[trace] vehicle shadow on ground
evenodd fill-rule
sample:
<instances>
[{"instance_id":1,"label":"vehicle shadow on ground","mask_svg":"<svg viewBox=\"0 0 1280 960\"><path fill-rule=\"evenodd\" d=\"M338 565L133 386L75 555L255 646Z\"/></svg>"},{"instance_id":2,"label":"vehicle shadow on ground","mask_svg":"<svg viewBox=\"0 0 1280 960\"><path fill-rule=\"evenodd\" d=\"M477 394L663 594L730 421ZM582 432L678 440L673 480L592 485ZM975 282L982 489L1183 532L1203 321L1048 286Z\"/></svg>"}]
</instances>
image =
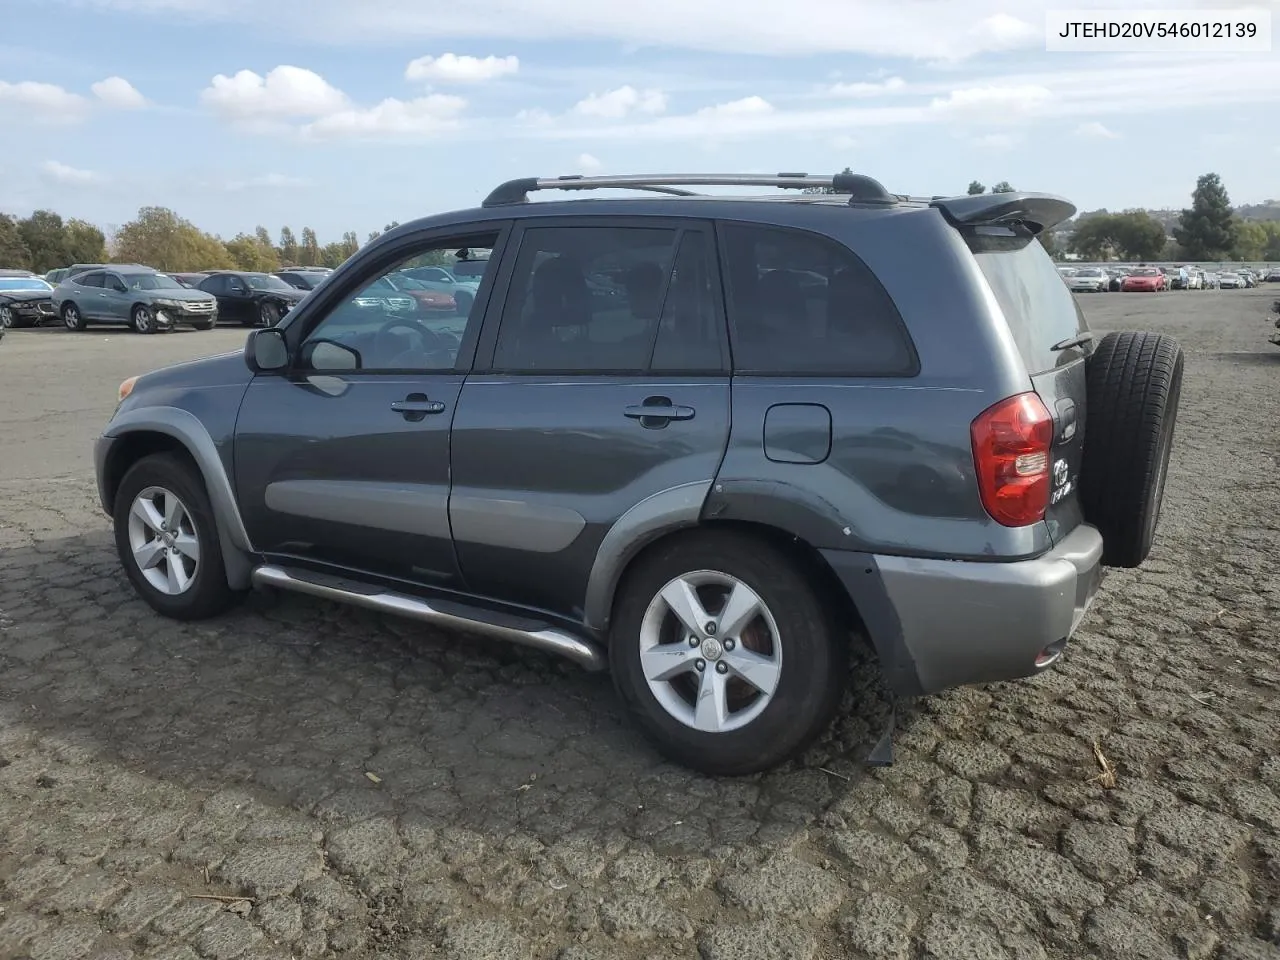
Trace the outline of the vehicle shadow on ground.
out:
<instances>
[{"instance_id":1,"label":"vehicle shadow on ground","mask_svg":"<svg viewBox=\"0 0 1280 960\"><path fill-rule=\"evenodd\" d=\"M1211 355L1213 359L1241 365L1267 367L1280 364L1280 347L1273 347L1271 352L1258 352L1254 353L1236 352L1215 353Z\"/></svg>"},{"instance_id":2,"label":"vehicle shadow on ground","mask_svg":"<svg viewBox=\"0 0 1280 960\"><path fill-rule=\"evenodd\" d=\"M664 762L624 719L608 679L539 653L300 597L253 595L243 607L215 620L187 625L160 618L136 598L119 568L108 532L0 551L0 707L9 719L155 778L204 791L240 784L328 821L407 814L499 838L521 833L547 843L576 834L609 843L640 840L673 853L706 852L798 836L865 776L863 761L883 730L888 704L874 677L875 665L860 652L855 658L854 683L838 722L802 761L767 774L737 779L707 778ZM908 733L914 716L911 705L899 708L899 730Z\"/></svg>"}]
</instances>

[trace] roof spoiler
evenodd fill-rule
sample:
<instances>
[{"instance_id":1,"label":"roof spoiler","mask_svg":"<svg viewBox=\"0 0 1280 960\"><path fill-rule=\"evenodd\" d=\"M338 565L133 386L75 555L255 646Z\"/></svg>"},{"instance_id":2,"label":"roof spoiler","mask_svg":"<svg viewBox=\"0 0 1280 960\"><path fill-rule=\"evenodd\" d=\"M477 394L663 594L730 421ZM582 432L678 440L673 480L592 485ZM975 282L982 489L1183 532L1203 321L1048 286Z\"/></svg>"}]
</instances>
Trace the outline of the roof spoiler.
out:
<instances>
[{"instance_id":1,"label":"roof spoiler","mask_svg":"<svg viewBox=\"0 0 1280 960\"><path fill-rule=\"evenodd\" d=\"M935 199L930 205L940 210L944 217L955 226L1010 225L1021 224L1037 236L1073 216L1077 208L1064 198L1049 194L1025 192L1012 193L986 194Z\"/></svg>"}]
</instances>

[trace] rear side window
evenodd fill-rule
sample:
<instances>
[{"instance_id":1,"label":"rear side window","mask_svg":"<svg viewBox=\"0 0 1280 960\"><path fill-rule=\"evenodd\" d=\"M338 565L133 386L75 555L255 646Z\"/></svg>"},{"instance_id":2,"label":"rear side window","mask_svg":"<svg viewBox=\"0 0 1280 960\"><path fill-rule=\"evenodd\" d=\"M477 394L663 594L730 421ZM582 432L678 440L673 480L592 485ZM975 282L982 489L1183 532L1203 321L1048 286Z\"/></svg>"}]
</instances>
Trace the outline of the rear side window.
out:
<instances>
[{"instance_id":1,"label":"rear side window","mask_svg":"<svg viewBox=\"0 0 1280 960\"><path fill-rule=\"evenodd\" d=\"M737 224L723 225L725 267L730 315L734 328L733 357L735 373L764 375L859 376L914 376L918 369L917 357L894 302L874 274L851 250L830 238L796 230Z\"/></svg>"},{"instance_id":2,"label":"rear side window","mask_svg":"<svg viewBox=\"0 0 1280 960\"><path fill-rule=\"evenodd\" d=\"M1079 354L1069 351L1053 351L1053 345L1087 331L1087 324L1078 303L1059 274L1052 260L1040 244L1029 238L973 232L966 239L1000 306L1029 373L1039 373L1053 368L1062 362L1076 359Z\"/></svg>"},{"instance_id":3,"label":"rear side window","mask_svg":"<svg viewBox=\"0 0 1280 960\"><path fill-rule=\"evenodd\" d=\"M104 286L105 273L100 272L91 272L78 275L74 280L79 286L100 288Z\"/></svg>"}]
</instances>

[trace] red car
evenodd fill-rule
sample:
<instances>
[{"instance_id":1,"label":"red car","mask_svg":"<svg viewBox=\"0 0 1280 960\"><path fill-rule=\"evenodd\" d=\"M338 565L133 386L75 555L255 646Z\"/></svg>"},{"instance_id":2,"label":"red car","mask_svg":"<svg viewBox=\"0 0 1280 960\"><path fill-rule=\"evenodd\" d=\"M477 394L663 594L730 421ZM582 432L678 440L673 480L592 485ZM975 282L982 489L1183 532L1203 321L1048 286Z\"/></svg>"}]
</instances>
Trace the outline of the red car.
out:
<instances>
[{"instance_id":1,"label":"red car","mask_svg":"<svg viewBox=\"0 0 1280 960\"><path fill-rule=\"evenodd\" d=\"M1167 289L1167 278L1162 271L1154 267L1140 267L1135 269L1121 282L1120 292L1159 292Z\"/></svg>"}]
</instances>

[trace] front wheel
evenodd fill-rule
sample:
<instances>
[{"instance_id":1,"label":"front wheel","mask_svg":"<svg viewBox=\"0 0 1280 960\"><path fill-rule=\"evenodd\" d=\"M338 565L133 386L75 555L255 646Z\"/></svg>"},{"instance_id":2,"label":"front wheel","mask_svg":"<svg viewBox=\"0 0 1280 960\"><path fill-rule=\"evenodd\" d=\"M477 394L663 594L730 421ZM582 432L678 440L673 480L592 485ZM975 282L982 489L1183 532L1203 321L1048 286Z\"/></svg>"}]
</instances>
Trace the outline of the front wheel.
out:
<instances>
[{"instance_id":1,"label":"front wheel","mask_svg":"<svg viewBox=\"0 0 1280 960\"><path fill-rule=\"evenodd\" d=\"M838 707L847 668L848 644L838 631L834 617L795 562L759 539L732 532L691 533L655 547L627 576L616 603L610 637L610 659L615 685L635 722L666 756L688 767L710 775L743 775L769 769L799 754L830 724Z\"/></svg>"},{"instance_id":2,"label":"front wheel","mask_svg":"<svg viewBox=\"0 0 1280 960\"><path fill-rule=\"evenodd\" d=\"M258 321L261 326L266 327L273 327L279 320L281 315L278 306L273 303L268 302L260 305L258 313Z\"/></svg>"},{"instance_id":3,"label":"front wheel","mask_svg":"<svg viewBox=\"0 0 1280 960\"><path fill-rule=\"evenodd\" d=\"M135 591L158 613L180 620L206 619L224 611L237 599L226 580L216 524L202 480L192 466L170 454L155 454L139 460L125 474L116 496L113 515L118 556Z\"/></svg>"},{"instance_id":4,"label":"front wheel","mask_svg":"<svg viewBox=\"0 0 1280 960\"><path fill-rule=\"evenodd\" d=\"M7 329L11 329L26 326L25 320L18 319L9 306L2 306L0 309L0 327Z\"/></svg>"},{"instance_id":5,"label":"front wheel","mask_svg":"<svg viewBox=\"0 0 1280 960\"><path fill-rule=\"evenodd\" d=\"M149 307L140 304L134 307L131 316L131 326L134 331L141 334L154 334L158 328L158 324L154 314Z\"/></svg>"}]
</instances>

